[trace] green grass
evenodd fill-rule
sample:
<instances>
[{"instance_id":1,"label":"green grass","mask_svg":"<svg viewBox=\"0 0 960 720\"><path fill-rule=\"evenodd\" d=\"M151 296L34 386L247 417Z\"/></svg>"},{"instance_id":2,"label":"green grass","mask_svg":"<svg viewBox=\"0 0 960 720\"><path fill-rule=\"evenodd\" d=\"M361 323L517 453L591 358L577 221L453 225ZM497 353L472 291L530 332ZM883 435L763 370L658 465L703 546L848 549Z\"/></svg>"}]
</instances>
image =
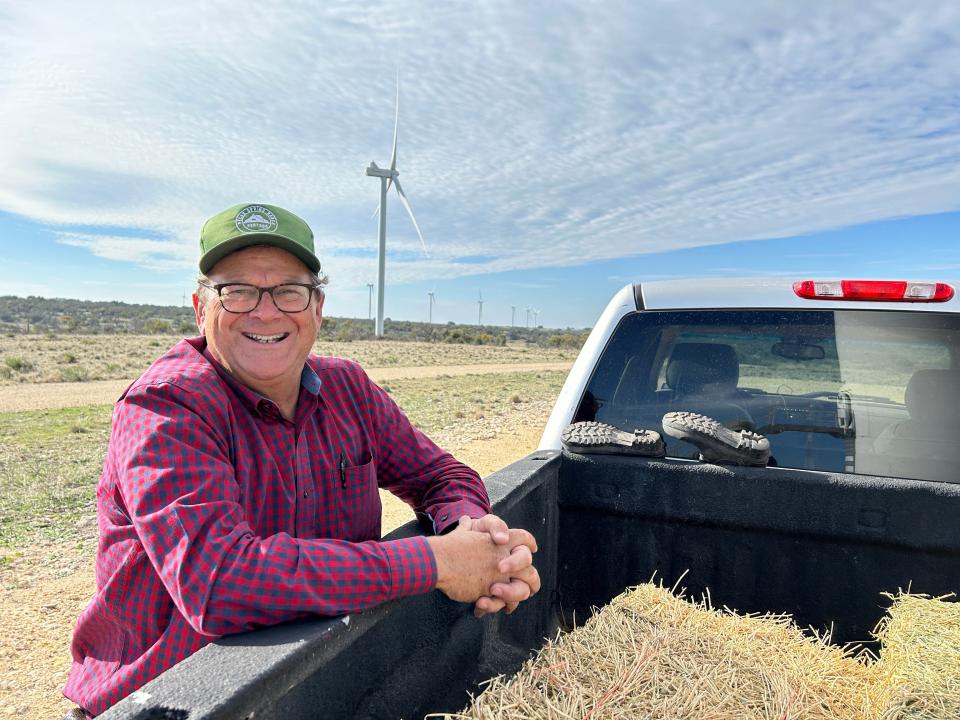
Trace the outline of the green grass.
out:
<instances>
[{"instance_id":1,"label":"green grass","mask_svg":"<svg viewBox=\"0 0 960 720\"><path fill-rule=\"evenodd\" d=\"M395 380L386 384L392 396L404 410L413 423L428 434L459 422L508 411L511 407L535 400L556 398L567 374L559 372L522 373L475 375L433 378L427 381L418 379Z\"/></svg>"},{"instance_id":2,"label":"green grass","mask_svg":"<svg viewBox=\"0 0 960 720\"><path fill-rule=\"evenodd\" d=\"M108 438L112 405L103 405L39 411L0 413L0 547L13 547L43 539L63 541L89 540L96 530L90 525L81 525L81 521L94 514L94 492Z\"/></svg>"},{"instance_id":3,"label":"green grass","mask_svg":"<svg viewBox=\"0 0 960 720\"><path fill-rule=\"evenodd\" d=\"M7 551L42 540L52 540L61 543L92 543L96 537L96 526L90 521L95 512L95 490L109 436L112 405L104 405L0 414L0 549ZM443 376L435 378L394 380L387 384L391 394L415 424L429 434L459 422L504 412L530 401L556 398L566 374L556 372L493 375Z\"/></svg>"}]
</instances>

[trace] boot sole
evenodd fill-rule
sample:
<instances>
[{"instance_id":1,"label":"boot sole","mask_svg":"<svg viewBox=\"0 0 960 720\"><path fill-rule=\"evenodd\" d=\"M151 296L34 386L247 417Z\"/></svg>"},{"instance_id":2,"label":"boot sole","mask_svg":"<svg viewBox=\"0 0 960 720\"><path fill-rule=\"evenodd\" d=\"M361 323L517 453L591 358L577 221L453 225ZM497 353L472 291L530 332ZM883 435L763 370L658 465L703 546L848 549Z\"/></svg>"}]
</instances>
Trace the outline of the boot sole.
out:
<instances>
[{"instance_id":1,"label":"boot sole","mask_svg":"<svg viewBox=\"0 0 960 720\"><path fill-rule=\"evenodd\" d=\"M560 437L567 450L581 454L623 454L650 457L665 457L665 445L659 433L650 430L636 429L631 433L601 422L586 421L568 425Z\"/></svg>"},{"instance_id":2,"label":"boot sole","mask_svg":"<svg viewBox=\"0 0 960 720\"><path fill-rule=\"evenodd\" d=\"M689 442L695 445L700 451L700 459L707 462L755 466L765 466L769 460L770 446L768 439L757 433L748 430L732 431L710 417L690 412L671 412L664 415L662 422L664 432L671 437Z\"/></svg>"}]
</instances>

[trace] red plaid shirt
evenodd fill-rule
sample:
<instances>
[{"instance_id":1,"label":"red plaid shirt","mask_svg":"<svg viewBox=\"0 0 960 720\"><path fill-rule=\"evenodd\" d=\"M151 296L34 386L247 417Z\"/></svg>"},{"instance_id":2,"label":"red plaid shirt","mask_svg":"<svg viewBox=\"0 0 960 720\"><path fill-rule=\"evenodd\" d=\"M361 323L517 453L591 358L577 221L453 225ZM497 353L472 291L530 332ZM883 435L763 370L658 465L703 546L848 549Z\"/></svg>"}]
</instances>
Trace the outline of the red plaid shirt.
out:
<instances>
[{"instance_id":1,"label":"red plaid shirt","mask_svg":"<svg viewBox=\"0 0 960 720\"><path fill-rule=\"evenodd\" d=\"M391 599L430 591L436 584L436 562L424 537L381 542L381 510L377 486L386 488L429 517L438 533L465 514L478 517L490 511L488 497L477 474L438 447L412 425L391 398L352 361L310 356L303 373L295 421L284 420L275 404L235 381L207 352L204 338L180 341L123 394L114 411L112 434L97 491L100 538L96 567L96 594L77 622L71 648L73 663L63 694L91 713L99 714L154 677L218 637L309 615L336 615L363 610Z\"/></svg>"}]
</instances>

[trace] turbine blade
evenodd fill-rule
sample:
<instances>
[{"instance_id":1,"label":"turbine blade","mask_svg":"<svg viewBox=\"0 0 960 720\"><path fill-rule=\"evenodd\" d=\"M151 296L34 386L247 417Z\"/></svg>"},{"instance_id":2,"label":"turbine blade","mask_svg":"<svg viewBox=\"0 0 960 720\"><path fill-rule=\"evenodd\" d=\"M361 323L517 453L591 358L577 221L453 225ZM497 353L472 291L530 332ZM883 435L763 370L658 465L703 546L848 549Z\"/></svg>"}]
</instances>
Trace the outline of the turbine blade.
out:
<instances>
[{"instance_id":1,"label":"turbine blade","mask_svg":"<svg viewBox=\"0 0 960 720\"><path fill-rule=\"evenodd\" d=\"M397 163L398 126L399 124L399 68L397 69L396 84L395 119L395 121L392 153L390 165L390 170L395 172Z\"/></svg>"},{"instance_id":2,"label":"turbine blade","mask_svg":"<svg viewBox=\"0 0 960 720\"><path fill-rule=\"evenodd\" d=\"M428 257L429 256L423 236L410 204L406 196L398 179L395 179L395 187L398 195L403 205L411 219L415 228L421 243L424 254Z\"/></svg>"}]
</instances>

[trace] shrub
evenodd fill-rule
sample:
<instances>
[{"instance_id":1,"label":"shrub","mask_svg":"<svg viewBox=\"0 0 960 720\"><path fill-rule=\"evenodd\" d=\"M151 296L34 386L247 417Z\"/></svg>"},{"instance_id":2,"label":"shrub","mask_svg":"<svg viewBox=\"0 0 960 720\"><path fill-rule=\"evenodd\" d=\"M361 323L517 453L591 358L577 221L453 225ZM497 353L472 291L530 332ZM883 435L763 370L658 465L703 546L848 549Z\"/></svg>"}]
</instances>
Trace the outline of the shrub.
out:
<instances>
[{"instance_id":1,"label":"shrub","mask_svg":"<svg viewBox=\"0 0 960 720\"><path fill-rule=\"evenodd\" d=\"M5 365L15 372L27 372L33 369L33 364L29 361L19 357L13 356L9 356L4 358Z\"/></svg>"},{"instance_id":2,"label":"shrub","mask_svg":"<svg viewBox=\"0 0 960 720\"><path fill-rule=\"evenodd\" d=\"M90 379L89 371L85 367L77 365L60 369L60 377L62 382L84 382Z\"/></svg>"},{"instance_id":3,"label":"shrub","mask_svg":"<svg viewBox=\"0 0 960 720\"><path fill-rule=\"evenodd\" d=\"M172 334L173 330L170 322L155 318L148 321L144 324L144 332L148 334Z\"/></svg>"},{"instance_id":4,"label":"shrub","mask_svg":"<svg viewBox=\"0 0 960 720\"><path fill-rule=\"evenodd\" d=\"M72 353L67 352L63 354L60 358L60 362L64 364L75 364L78 360L77 356Z\"/></svg>"}]
</instances>

